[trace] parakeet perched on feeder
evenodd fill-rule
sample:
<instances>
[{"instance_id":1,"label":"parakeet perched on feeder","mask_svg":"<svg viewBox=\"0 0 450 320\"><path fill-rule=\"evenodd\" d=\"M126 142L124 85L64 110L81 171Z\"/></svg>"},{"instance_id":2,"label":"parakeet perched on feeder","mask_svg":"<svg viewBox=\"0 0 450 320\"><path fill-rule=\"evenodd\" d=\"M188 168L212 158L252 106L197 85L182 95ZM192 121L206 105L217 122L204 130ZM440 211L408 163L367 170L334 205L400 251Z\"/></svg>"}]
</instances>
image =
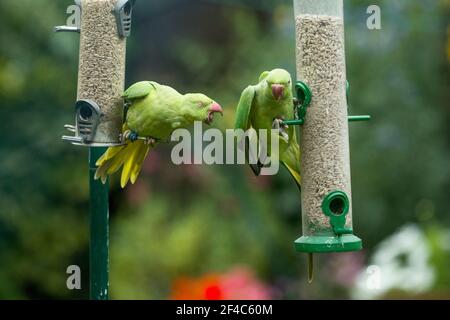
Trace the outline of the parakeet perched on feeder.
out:
<instances>
[{"instance_id":1,"label":"parakeet perched on feeder","mask_svg":"<svg viewBox=\"0 0 450 320\"><path fill-rule=\"evenodd\" d=\"M295 127L284 125L283 121L294 119L294 106L292 90L292 82L290 74L286 70L280 69L273 69L275 70L263 72L260 77L258 85L252 85L248 87L243 91L236 112L235 129L241 129L245 131L252 127L258 133L260 129L279 129L279 160L288 170L299 188L301 180L300 171L300 153L299 146L297 142ZM256 176L260 174L263 165L259 160L257 164L249 164ZM267 148L267 155L271 157L270 150L270 139Z\"/></svg>"},{"instance_id":2,"label":"parakeet perched on feeder","mask_svg":"<svg viewBox=\"0 0 450 320\"><path fill-rule=\"evenodd\" d=\"M101 179L104 184L107 176L113 174L122 168L121 183L123 189L129 181L134 184L139 174L144 160L150 149L154 148L159 142L167 140L173 131L179 128L185 128L191 125L196 121L202 121L209 125L213 121L215 113L223 113L221 106L204 94L181 94L174 89L151 81L143 81L134 84L124 92L123 97L128 106L122 137L125 145L110 147L96 163L98 167L94 178Z\"/></svg>"}]
</instances>

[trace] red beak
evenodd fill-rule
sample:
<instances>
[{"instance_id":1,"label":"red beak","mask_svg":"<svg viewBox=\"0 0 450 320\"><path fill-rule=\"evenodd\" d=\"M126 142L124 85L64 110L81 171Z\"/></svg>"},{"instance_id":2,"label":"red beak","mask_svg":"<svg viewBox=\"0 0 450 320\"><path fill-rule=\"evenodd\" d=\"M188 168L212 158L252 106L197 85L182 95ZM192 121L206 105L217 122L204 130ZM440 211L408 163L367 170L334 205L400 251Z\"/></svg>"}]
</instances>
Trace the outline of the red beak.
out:
<instances>
[{"instance_id":1,"label":"red beak","mask_svg":"<svg viewBox=\"0 0 450 320\"><path fill-rule=\"evenodd\" d=\"M210 112L213 113L218 112L216 113L221 113L223 116L223 110L222 108L218 103L214 102L209 109Z\"/></svg>"},{"instance_id":2,"label":"red beak","mask_svg":"<svg viewBox=\"0 0 450 320\"><path fill-rule=\"evenodd\" d=\"M274 84L270 87L272 88L272 93L274 97L276 100L280 100L284 95L284 86L279 84Z\"/></svg>"}]
</instances>

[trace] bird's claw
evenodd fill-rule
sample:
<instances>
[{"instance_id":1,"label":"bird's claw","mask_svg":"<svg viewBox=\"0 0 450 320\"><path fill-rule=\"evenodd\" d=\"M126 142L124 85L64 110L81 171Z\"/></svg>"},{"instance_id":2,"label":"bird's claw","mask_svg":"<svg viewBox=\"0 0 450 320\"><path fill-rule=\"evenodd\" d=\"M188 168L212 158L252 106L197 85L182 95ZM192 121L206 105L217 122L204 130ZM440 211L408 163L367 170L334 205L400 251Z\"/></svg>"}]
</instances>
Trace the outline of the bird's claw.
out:
<instances>
[{"instance_id":1,"label":"bird's claw","mask_svg":"<svg viewBox=\"0 0 450 320\"><path fill-rule=\"evenodd\" d=\"M284 122L284 120L280 118L276 118L273 120L272 127L274 129L287 129L288 127Z\"/></svg>"},{"instance_id":2,"label":"bird's claw","mask_svg":"<svg viewBox=\"0 0 450 320\"><path fill-rule=\"evenodd\" d=\"M131 130L127 130L123 132L122 137L122 142L124 143L128 140L132 142L134 142L138 140L143 140L145 144L150 146L153 147L156 145L157 141L157 139L150 137L139 137L139 135L135 132Z\"/></svg>"},{"instance_id":3,"label":"bird's claw","mask_svg":"<svg viewBox=\"0 0 450 320\"><path fill-rule=\"evenodd\" d=\"M149 137L148 136L145 140L145 144L151 146L149 147L154 147L157 141L156 140L156 139Z\"/></svg>"},{"instance_id":4,"label":"bird's claw","mask_svg":"<svg viewBox=\"0 0 450 320\"><path fill-rule=\"evenodd\" d=\"M285 124L283 120L284 119L276 118L275 118L272 124L272 128L277 130L279 131L279 135L285 140L289 140L289 137L287 132L285 131L288 129L288 125Z\"/></svg>"}]
</instances>

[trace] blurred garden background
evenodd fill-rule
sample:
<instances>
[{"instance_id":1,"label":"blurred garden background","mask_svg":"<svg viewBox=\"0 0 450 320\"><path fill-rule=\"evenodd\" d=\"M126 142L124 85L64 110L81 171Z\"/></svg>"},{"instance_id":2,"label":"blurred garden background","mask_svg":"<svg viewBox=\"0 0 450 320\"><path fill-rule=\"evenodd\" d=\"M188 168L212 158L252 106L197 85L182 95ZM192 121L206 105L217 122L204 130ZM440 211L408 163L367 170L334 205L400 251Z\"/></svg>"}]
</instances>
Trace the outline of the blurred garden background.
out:
<instances>
[{"instance_id":1,"label":"blurred garden background","mask_svg":"<svg viewBox=\"0 0 450 320\"><path fill-rule=\"evenodd\" d=\"M299 192L285 170L275 177L254 178L247 166L173 165L170 160L171 145L161 146L149 156L137 184L122 191L116 178L111 180L110 209L110 286L112 299L305 299L450 298L450 89L450 1L446 0L358 0L345 0L348 79L351 83L350 114L372 114L372 122L350 124L354 230L365 244L362 252L317 256L315 282L307 284L306 255L294 252L293 241L302 234ZM70 0L0 0L0 299L88 299L88 201L87 150L62 141L63 125L72 123L76 95L79 34L52 34L53 26L65 24ZM173 86L182 92L205 92L223 105L226 115L216 118L215 125L222 129L232 127L235 108L243 87L256 82L261 71L282 67L295 74L295 34L291 0L180 0L138 1L135 8L132 35L128 41L127 62L127 86L138 80L152 80ZM68 265L80 265L82 272L82 289L70 291L66 287ZM382 30L368 30L366 8L373 4L381 6ZM379 272L381 287L371 285L370 276Z\"/></svg>"}]
</instances>

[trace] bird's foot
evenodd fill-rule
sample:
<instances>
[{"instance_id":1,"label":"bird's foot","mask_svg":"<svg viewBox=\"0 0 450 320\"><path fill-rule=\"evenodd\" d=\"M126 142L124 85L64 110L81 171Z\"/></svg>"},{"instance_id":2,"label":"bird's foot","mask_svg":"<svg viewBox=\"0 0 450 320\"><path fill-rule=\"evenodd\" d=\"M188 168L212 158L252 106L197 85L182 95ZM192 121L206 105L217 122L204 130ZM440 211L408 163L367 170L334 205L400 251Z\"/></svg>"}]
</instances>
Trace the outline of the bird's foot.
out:
<instances>
[{"instance_id":1,"label":"bird's foot","mask_svg":"<svg viewBox=\"0 0 450 320\"><path fill-rule=\"evenodd\" d=\"M288 133L286 131L288 128L289 127L285 124L283 119L279 118L275 118L272 124L272 128L277 130L279 131L279 135L285 140L288 141L289 139Z\"/></svg>"},{"instance_id":2,"label":"bird's foot","mask_svg":"<svg viewBox=\"0 0 450 320\"><path fill-rule=\"evenodd\" d=\"M149 137L148 136L145 140L145 144L151 146L149 147L154 147L156 144L157 140L153 138Z\"/></svg>"}]
</instances>

